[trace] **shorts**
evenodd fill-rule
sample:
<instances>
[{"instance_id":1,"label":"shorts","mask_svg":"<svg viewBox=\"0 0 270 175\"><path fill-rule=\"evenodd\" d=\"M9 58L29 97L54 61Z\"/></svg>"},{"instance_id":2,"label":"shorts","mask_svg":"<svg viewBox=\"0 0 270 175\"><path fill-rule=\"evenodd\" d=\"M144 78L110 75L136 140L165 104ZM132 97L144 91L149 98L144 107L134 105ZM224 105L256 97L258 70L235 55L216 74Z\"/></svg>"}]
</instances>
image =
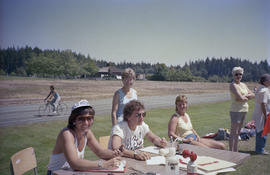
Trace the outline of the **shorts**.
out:
<instances>
[{"instance_id":1,"label":"shorts","mask_svg":"<svg viewBox=\"0 0 270 175\"><path fill-rule=\"evenodd\" d=\"M244 122L247 112L230 112L231 122L232 123L239 123L239 124Z\"/></svg>"},{"instance_id":2,"label":"shorts","mask_svg":"<svg viewBox=\"0 0 270 175\"><path fill-rule=\"evenodd\" d=\"M186 136L185 139L192 138L195 140L197 139L196 135L194 134L190 134ZM186 142L189 144L190 144L190 142Z\"/></svg>"}]
</instances>

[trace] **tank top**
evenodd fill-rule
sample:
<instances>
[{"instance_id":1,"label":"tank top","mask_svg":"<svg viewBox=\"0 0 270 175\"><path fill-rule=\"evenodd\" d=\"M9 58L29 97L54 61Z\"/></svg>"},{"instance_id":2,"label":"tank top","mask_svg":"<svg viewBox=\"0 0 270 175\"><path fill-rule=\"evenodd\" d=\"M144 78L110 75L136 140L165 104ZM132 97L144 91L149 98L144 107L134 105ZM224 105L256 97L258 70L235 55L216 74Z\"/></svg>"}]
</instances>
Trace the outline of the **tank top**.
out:
<instances>
[{"instance_id":1,"label":"tank top","mask_svg":"<svg viewBox=\"0 0 270 175\"><path fill-rule=\"evenodd\" d=\"M178 135L178 136L183 138L189 135L189 134L193 134L193 130L192 132L193 127L188 114L186 112L185 115L187 118L188 122L186 123L178 113L175 113L175 114L178 118L178 120L176 128L176 135Z\"/></svg>"},{"instance_id":2,"label":"tank top","mask_svg":"<svg viewBox=\"0 0 270 175\"><path fill-rule=\"evenodd\" d=\"M117 90L117 91L119 94L118 108L116 114L117 120L118 122L123 121L123 111L125 104L126 104L132 100L137 100L137 94L136 90L135 90L132 88L130 89L131 93L131 97L127 97L125 93L124 93L122 89Z\"/></svg>"},{"instance_id":3,"label":"tank top","mask_svg":"<svg viewBox=\"0 0 270 175\"><path fill-rule=\"evenodd\" d=\"M64 153L61 153L57 154L52 154L50 157L49 165L48 166L48 170L55 171L55 170L64 169L69 169L70 167L70 166L65 157ZM78 148L78 143L76 135L75 138L75 143L74 143L76 148L77 154L80 159L83 159L84 157L84 153L87 142L87 140L86 135L84 139L85 139L84 146L81 152L80 152Z\"/></svg>"},{"instance_id":4,"label":"tank top","mask_svg":"<svg viewBox=\"0 0 270 175\"><path fill-rule=\"evenodd\" d=\"M236 97L230 90L231 98L231 104L230 111L233 112L248 112L248 102L246 102L236 101ZM243 83L238 84L240 85L236 84L236 87L241 94L242 95L244 96L248 94L248 91L247 86Z\"/></svg>"}]
</instances>

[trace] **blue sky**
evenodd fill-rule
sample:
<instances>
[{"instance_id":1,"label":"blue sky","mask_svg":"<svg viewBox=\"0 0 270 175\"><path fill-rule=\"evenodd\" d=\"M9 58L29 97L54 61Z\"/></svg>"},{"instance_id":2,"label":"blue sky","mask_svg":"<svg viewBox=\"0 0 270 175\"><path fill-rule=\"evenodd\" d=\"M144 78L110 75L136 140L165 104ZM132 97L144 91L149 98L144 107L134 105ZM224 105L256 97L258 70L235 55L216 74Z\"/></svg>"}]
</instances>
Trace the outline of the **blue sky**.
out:
<instances>
[{"instance_id":1,"label":"blue sky","mask_svg":"<svg viewBox=\"0 0 270 175\"><path fill-rule=\"evenodd\" d=\"M129 61L133 62L164 63L168 65L182 65L191 60L204 59L208 57L224 58L229 56L256 61L270 59L270 2L265 0L151 0L0 0L0 48L14 47L22 47L26 45L43 49L70 49L78 53L89 55L93 58L116 62Z\"/></svg>"}]
</instances>

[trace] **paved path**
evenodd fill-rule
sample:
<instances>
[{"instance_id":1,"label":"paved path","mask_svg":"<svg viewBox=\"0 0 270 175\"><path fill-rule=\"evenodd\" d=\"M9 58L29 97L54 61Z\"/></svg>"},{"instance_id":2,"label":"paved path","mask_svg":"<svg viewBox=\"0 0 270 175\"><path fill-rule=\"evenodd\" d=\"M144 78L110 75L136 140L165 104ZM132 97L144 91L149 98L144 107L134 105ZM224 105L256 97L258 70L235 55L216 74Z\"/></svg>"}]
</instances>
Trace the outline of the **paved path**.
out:
<instances>
[{"instance_id":1,"label":"paved path","mask_svg":"<svg viewBox=\"0 0 270 175\"><path fill-rule=\"evenodd\" d=\"M32 105L34 104L24 105L14 105L0 106L0 127L9 126L20 125L37 122L41 122L55 120L67 120L69 115L61 116L57 115L41 116L38 115L38 109L40 104ZM169 96L149 96L141 97L139 100L143 102L146 108L147 109L173 107L176 95L171 95ZM210 102L225 101L230 99L229 93L207 93L205 94L187 94L189 104L207 103ZM95 108L96 115L105 114L110 114L111 110L112 102L112 98L96 100L89 101L91 105ZM74 103L75 102L67 102L69 110Z\"/></svg>"}]
</instances>

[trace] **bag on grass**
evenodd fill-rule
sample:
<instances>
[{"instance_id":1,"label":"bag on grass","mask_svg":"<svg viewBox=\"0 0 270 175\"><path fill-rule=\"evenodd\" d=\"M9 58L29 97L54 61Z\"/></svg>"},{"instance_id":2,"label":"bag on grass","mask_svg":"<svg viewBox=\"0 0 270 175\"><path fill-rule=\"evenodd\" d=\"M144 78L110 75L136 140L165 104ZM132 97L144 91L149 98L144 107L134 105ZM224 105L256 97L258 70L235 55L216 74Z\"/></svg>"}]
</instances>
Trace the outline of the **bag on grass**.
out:
<instances>
[{"instance_id":1,"label":"bag on grass","mask_svg":"<svg viewBox=\"0 0 270 175\"><path fill-rule=\"evenodd\" d=\"M213 139L218 140L228 140L229 139L229 135L228 130L223 128L219 128L218 133L217 131L217 136Z\"/></svg>"}]
</instances>

